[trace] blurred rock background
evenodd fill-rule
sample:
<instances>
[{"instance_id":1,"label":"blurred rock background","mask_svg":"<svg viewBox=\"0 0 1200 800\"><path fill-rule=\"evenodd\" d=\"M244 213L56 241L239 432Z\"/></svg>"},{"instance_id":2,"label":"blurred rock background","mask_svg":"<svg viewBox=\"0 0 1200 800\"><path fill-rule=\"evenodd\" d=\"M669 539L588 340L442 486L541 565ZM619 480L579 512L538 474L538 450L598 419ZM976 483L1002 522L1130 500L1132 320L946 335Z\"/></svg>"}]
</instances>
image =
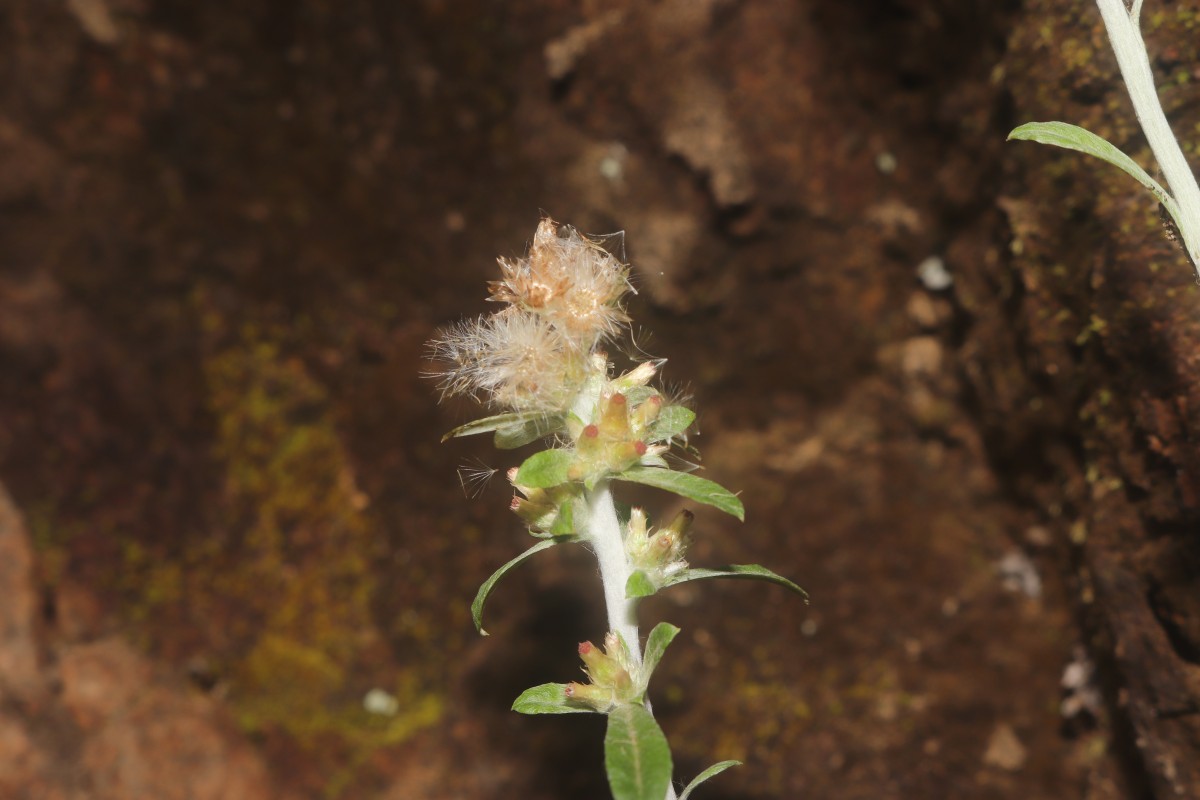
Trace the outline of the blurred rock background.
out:
<instances>
[{"instance_id":1,"label":"blurred rock background","mask_svg":"<svg viewBox=\"0 0 1200 800\"><path fill-rule=\"evenodd\" d=\"M1183 254L1162 237L1154 205L1123 175L1070 154L1003 142L1008 129L1030 119L1067 119L1145 155L1097 14L1089 2L686 0L594 2L11 0L0 7L0 483L0 796L18 798L606 798L597 719L522 719L507 708L526 685L575 677L574 644L603 630L593 563L582 549L549 552L505 581L489 604L489 639L474 635L467 606L481 580L526 544L500 479L465 497L457 467L507 468L516 458L470 440L439 445L440 434L475 413L465 402L438 406L422 347L438 326L482 310L496 255L520 255L542 211L591 233L623 230L636 281L636 345L670 360L665 378L696 398L706 473L744 494L747 524L699 513L694 563L764 562L810 589L809 608L771 586L682 586L647 604L646 618L669 618L685 630L660 672L655 701L684 780L719 758L748 762L707 786L708 798L1123 798L1200 796L1200 552L1197 548L1200 296ZM1149 1L1143 14L1168 112L1194 158L1200 138L1195 4ZM637 499L668 515L679 501L649 492Z\"/></svg>"}]
</instances>

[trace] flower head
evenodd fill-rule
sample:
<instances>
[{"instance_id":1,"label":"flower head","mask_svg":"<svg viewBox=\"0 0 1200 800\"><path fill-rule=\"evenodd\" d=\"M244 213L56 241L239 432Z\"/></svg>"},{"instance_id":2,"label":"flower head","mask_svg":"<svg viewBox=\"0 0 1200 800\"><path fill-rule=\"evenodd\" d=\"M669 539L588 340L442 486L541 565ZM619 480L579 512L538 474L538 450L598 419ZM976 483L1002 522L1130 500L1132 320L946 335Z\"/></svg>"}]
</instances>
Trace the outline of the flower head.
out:
<instances>
[{"instance_id":1,"label":"flower head","mask_svg":"<svg viewBox=\"0 0 1200 800\"><path fill-rule=\"evenodd\" d=\"M573 682L564 686L565 697L570 701L587 706L604 714L620 703L634 702L645 689L639 683L641 672L640 666L631 653L627 644L618 634L611 632L605 635L603 650L590 642L582 642L577 649L590 682L586 683Z\"/></svg>"},{"instance_id":2,"label":"flower head","mask_svg":"<svg viewBox=\"0 0 1200 800\"><path fill-rule=\"evenodd\" d=\"M685 510L680 512L667 527L652 531L648 526L647 517L642 509L634 508L631 512L625 535L626 552L632 565L643 572L655 586L662 587L670 576L687 568L688 564L685 558L688 542L688 532L694 519L692 513Z\"/></svg>"},{"instance_id":3,"label":"flower head","mask_svg":"<svg viewBox=\"0 0 1200 800\"><path fill-rule=\"evenodd\" d=\"M503 312L461 322L444 331L432 344L434 356L450 366L436 375L442 378L441 388L444 395L467 394L494 405L519 410L554 410L567 407L587 376L589 361L585 354L572 347L556 329L537 316L510 307Z\"/></svg>"},{"instance_id":4,"label":"flower head","mask_svg":"<svg viewBox=\"0 0 1200 800\"><path fill-rule=\"evenodd\" d=\"M512 260L500 258L499 262L504 278L489 284L491 298L538 315L548 321L571 342L590 351L600 338L616 334L629 318L619 303L629 289L628 268L595 241L584 236L570 226L561 226L547 218L538 225L528 257Z\"/></svg>"},{"instance_id":5,"label":"flower head","mask_svg":"<svg viewBox=\"0 0 1200 800\"><path fill-rule=\"evenodd\" d=\"M571 228L544 218L538 228L527 257L513 260L499 259L504 279L490 283L491 299L509 304L498 312L450 326L431 345L434 357L449 365L432 376L440 378L443 395L466 394L494 406L521 411L559 411L570 407L595 366L593 357L600 342L618 332L628 320L620 301L629 289L628 268L600 245Z\"/></svg>"}]
</instances>

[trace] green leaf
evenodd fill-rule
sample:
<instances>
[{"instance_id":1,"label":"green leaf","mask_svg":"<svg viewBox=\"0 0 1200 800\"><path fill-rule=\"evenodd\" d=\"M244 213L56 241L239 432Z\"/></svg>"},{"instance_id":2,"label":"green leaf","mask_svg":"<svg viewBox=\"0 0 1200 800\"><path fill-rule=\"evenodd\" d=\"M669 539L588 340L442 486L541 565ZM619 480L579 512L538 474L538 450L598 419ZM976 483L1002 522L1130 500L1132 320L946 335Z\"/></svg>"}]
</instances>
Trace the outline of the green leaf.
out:
<instances>
[{"instance_id":1,"label":"green leaf","mask_svg":"<svg viewBox=\"0 0 1200 800\"><path fill-rule=\"evenodd\" d=\"M728 490L716 483L691 474L653 467L634 466L621 473L614 475L615 479L629 481L667 490L682 496L714 507L744 521L744 507L739 498Z\"/></svg>"},{"instance_id":2,"label":"green leaf","mask_svg":"<svg viewBox=\"0 0 1200 800\"><path fill-rule=\"evenodd\" d=\"M679 628L668 623L659 623L651 632L647 639L641 674L643 683L648 684L649 679L659 663L667 647L681 630ZM645 690L644 684L641 690Z\"/></svg>"},{"instance_id":3,"label":"green leaf","mask_svg":"<svg viewBox=\"0 0 1200 800\"><path fill-rule=\"evenodd\" d=\"M665 441L687 430L695 420L695 412L683 406L674 405L665 407L661 410L658 417L651 426L648 439L651 443Z\"/></svg>"},{"instance_id":4,"label":"green leaf","mask_svg":"<svg viewBox=\"0 0 1200 800\"><path fill-rule=\"evenodd\" d=\"M663 588L694 580L717 578L732 578L762 580L783 586L801 595L807 602L808 596L807 592L795 583L760 565L750 564L746 565L731 565L716 569L685 569L671 575L664 581Z\"/></svg>"},{"instance_id":5,"label":"green leaf","mask_svg":"<svg viewBox=\"0 0 1200 800\"><path fill-rule=\"evenodd\" d=\"M510 560L494 572L480 587L471 607L472 617L478 632L482 635L488 635L482 626L482 618L483 608L488 596L498 581L508 572L535 554L561 543L575 541L576 537L564 536L542 540L521 554Z\"/></svg>"},{"instance_id":6,"label":"green leaf","mask_svg":"<svg viewBox=\"0 0 1200 800\"><path fill-rule=\"evenodd\" d=\"M638 570L633 572L628 579L625 588L625 595L627 599L632 599L650 596L656 593L657 589L648 576L642 571Z\"/></svg>"},{"instance_id":7,"label":"green leaf","mask_svg":"<svg viewBox=\"0 0 1200 800\"><path fill-rule=\"evenodd\" d=\"M440 441L444 442L452 438L472 435L520 426L530 423L537 423L555 419L560 427L563 423L562 415L549 415L541 410L535 412L520 412L503 414L480 419L467 423L452 430L444 435Z\"/></svg>"},{"instance_id":8,"label":"green leaf","mask_svg":"<svg viewBox=\"0 0 1200 800\"><path fill-rule=\"evenodd\" d=\"M1027 140L1056 146L1089 154L1119 168L1147 188L1164 207L1181 230L1178 205L1172 196L1139 165L1119 149L1101 137L1083 128L1067 123L1054 121L1026 123L1013 130L1008 136L1009 140Z\"/></svg>"},{"instance_id":9,"label":"green leaf","mask_svg":"<svg viewBox=\"0 0 1200 800\"><path fill-rule=\"evenodd\" d=\"M649 454L639 459L639 463L643 466L651 466L665 469L669 469L670 465L661 454Z\"/></svg>"},{"instance_id":10,"label":"green leaf","mask_svg":"<svg viewBox=\"0 0 1200 800\"><path fill-rule=\"evenodd\" d=\"M574 523L574 508L575 498L569 498L559 506L558 513L554 522L549 531L550 534L556 536L569 536L576 533Z\"/></svg>"},{"instance_id":11,"label":"green leaf","mask_svg":"<svg viewBox=\"0 0 1200 800\"><path fill-rule=\"evenodd\" d=\"M497 428L494 437L494 444L499 449L516 449L544 437L564 429L565 425L565 416L561 414L550 414L542 413L535 417Z\"/></svg>"},{"instance_id":12,"label":"green leaf","mask_svg":"<svg viewBox=\"0 0 1200 800\"><path fill-rule=\"evenodd\" d=\"M520 467L514 481L517 485L533 488L549 488L568 482L567 474L574 458L572 452L561 449L551 449L531 455Z\"/></svg>"},{"instance_id":13,"label":"green leaf","mask_svg":"<svg viewBox=\"0 0 1200 800\"><path fill-rule=\"evenodd\" d=\"M687 800L691 794L700 784L709 779L734 766L740 766L742 762L734 760L725 760L717 763L704 770L691 781L679 797L679 800Z\"/></svg>"},{"instance_id":14,"label":"green leaf","mask_svg":"<svg viewBox=\"0 0 1200 800\"><path fill-rule=\"evenodd\" d=\"M565 692L566 684L548 683L532 687L524 691L513 703L512 710L525 714L558 714L581 713L595 713L591 709L569 705Z\"/></svg>"},{"instance_id":15,"label":"green leaf","mask_svg":"<svg viewBox=\"0 0 1200 800\"><path fill-rule=\"evenodd\" d=\"M659 394L656 390L649 386L645 385L631 386L623 392L630 407L635 407L641 404L653 396Z\"/></svg>"},{"instance_id":16,"label":"green leaf","mask_svg":"<svg viewBox=\"0 0 1200 800\"><path fill-rule=\"evenodd\" d=\"M669 746L663 733L649 711L641 704L623 704L610 712L605 742L605 763L611 792L615 800L663 800L669 787L673 768Z\"/></svg>"}]
</instances>

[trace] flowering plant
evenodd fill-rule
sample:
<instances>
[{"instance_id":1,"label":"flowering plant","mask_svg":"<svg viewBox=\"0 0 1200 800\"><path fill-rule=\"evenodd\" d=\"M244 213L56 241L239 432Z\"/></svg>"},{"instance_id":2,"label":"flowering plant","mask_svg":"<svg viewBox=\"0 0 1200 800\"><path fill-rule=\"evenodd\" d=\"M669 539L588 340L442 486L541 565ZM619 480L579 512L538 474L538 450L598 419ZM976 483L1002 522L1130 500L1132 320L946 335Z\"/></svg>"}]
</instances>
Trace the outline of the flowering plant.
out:
<instances>
[{"instance_id":1,"label":"flowering plant","mask_svg":"<svg viewBox=\"0 0 1200 800\"><path fill-rule=\"evenodd\" d=\"M430 345L435 358L445 365L436 373L443 395L469 394L500 413L452 429L443 439L491 432L496 446L507 451L547 438L551 444L506 473L516 492L511 507L539 542L498 569L479 589L471 611L480 634L485 600L500 578L532 555L560 544L581 543L591 547L599 563L610 628L600 648L587 641L578 646L588 682L548 683L526 690L512 708L526 714L600 713L608 716L604 760L614 800L675 800L670 748L652 713L646 692L654 670L679 629L665 622L653 627L642 650L636 611L640 599L682 582L719 577L763 579L805 595L798 585L759 565L732 565L715 569L691 568L685 558L692 515L686 510L655 530L642 508L619 514L611 490L612 482L631 482L660 488L744 519L742 501L717 483L671 466L686 461L666 459L674 451L696 454L685 437L696 415L651 385L664 361L648 361L616 376L603 347L625 331L630 321L622 303L630 288L628 267L594 239L543 218L525 259L499 259L502 279L490 283L490 299L504 305L498 312L453 325ZM725 760L700 773L678 796L686 799L699 783L739 763Z\"/></svg>"}]
</instances>

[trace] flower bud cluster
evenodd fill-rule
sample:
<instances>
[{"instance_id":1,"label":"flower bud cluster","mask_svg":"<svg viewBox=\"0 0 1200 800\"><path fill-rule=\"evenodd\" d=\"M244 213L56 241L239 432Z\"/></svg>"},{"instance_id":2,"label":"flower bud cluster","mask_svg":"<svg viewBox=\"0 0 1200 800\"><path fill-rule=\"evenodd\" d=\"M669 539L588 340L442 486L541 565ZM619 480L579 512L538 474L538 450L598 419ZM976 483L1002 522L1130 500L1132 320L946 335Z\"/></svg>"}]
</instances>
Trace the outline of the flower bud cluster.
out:
<instances>
[{"instance_id":1,"label":"flower bud cluster","mask_svg":"<svg viewBox=\"0 0 1200 800\"><path fill-rule=\"evenodd\" d=\"M490 299L507 304L501 311L450 327L431 345L435 357L449 364L439 375L444 395L467 394L497 407L523 411L561 411L569 408L593 371L592 355L600 341L618 332L629 320L620 302L629 288L627 267L597 243L571 228L543 218L534 237L527 258L499 260L504 279L490 283Z\"/></svg>"},{"instance_id":2,"label":"flower bud cluster","mask_svg":"<svg viewBox=\"0 0 1200 800\"><path fill-rule=\"evenodd\" d=\"M507 474L508 480L519 493L512 498L510 509L526 523L532 532L547 534L574 533L574 525L570 517L571 501L580 497L579 487L575 484L567 483L545 489L528 487L518 484L516 480L518 468L511 468Z\"/></svg>"},{"instance_id":3,"label":"flower bud cluster","mask_svg":"<svg viewBox=\"0 0 1200 800\"><path fill-rule=\"evenodd\" d=\"M605 474L619 472L639 462L650 451L650 446L631 430L628 399L621 392L601 397L597 422L588 424L579 429L575 440L576 450L576 460L568 474L571 480L581 481L596 480ZM644 403L639 409L643 408L649 403Z\"/></svg>"},{"instance_id":4,"label":"flower bud cluster","mask_svg":"<svg viewBox=\"0 0 1200 800\"><path fill-rule=\"evenodd\" d=\"M576 459L569 473L570 479L587 483L597 480L608 474L618 473L638 463L655 463L669 448L669 444L651 443L652 425L659 417L664 404L661 395L644 387L656 373L655 364L648 362L608 382L600 392L592 422L586 424L575 416L568 420L568 429L575 446ZM635 391L640 398L636 404L629 399Z\"/></svg>"},{"instance_id":5,"label":"flower bud cluster","mask_svg":"<svg viewBox=\"0 0 1200 800\"><path fill-rule=\"evenodd\" d=\"M648 527L646 514L642 509L634 508L631 513L625 538L626 553L633 568L642 571L656 587L661 587L669 576L687 568L688 564L684 558L688 543L688 532L695 516L690 511L682 510L667 527L651 532Z\"/></svg>"},{"instance_id":6,"label":"flower bud cluster","mask_svg":"<svg viewBox=\"0 0 1200 800\"><path fill-rule=\"evenodd\" d=\"M642 690L638 679L641 669L631 654L627 645L618 634L610 632L605 637L603 651L590 642L581 643L578 649L589 683L573 682L565 685L564 694L569 701L585 705L601 713L606 713L619 704L639 701Z\"/></svg>"}]
</instances>

